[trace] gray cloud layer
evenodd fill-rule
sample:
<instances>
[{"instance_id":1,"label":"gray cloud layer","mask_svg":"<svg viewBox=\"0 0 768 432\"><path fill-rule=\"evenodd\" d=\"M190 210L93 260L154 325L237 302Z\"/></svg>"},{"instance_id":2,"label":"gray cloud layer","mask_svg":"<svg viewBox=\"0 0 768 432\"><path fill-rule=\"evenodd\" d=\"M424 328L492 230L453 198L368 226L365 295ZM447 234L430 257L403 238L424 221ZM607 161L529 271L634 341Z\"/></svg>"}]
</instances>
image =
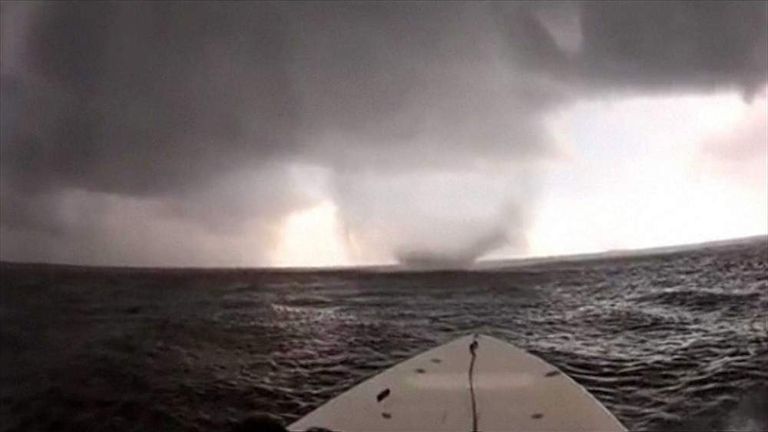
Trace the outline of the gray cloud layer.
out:
<instances>
[{"instance_id":1,"label":"gray cloud layer","mask_svg":"<svg viewBox=\"0 0 768 432\"><path fill-rule=\"evenodd\" d=\"M517 243L522 236L536 170L528 165L550 152L542 118L549 108L606 91L657 92L738 89L748 97L765 84L768 71L767 3L680 2L500 4L470 3L101 3L3 4L0 185L3 258L102 262L82 250L109 249L107 261L137 263L189 263L227 262L229 255L210 251L244 246L230 239L255 220L261 243L252 252L255 263L267 257L281 216L314 202L290 176L287 166L301 164L323 167L332 173L332 192L348 229L364 243L371 242L370 226L389 232L390 241L379 245L394 255L446 255L469 261L504 242ZM473 192L473 181L457 185L449 200L439 200L426 185L416 194L403 181L445 172L471 176L491 164L504 171L497 195L488 198L481 226L451 217L451 212L474 216L466 207L441 208ZM124 244L125 231L134 232L140 218L164 221L138 235L151 253ZM167 246L155 247L164 231L183 249L200 249L196 256ZM433 212L419 220L407 220L425 201ZM113 222L115 213L135 212L135 218ZM374 193L389 193L382 211L369 211L382 206ZM428 233L411 245L413 232ZM121 210L132 199L143 204ZM463 250L450 250L455 243L467 245ZM50 256L51 244L62 250Z\"/></svg>"}]
</instances>

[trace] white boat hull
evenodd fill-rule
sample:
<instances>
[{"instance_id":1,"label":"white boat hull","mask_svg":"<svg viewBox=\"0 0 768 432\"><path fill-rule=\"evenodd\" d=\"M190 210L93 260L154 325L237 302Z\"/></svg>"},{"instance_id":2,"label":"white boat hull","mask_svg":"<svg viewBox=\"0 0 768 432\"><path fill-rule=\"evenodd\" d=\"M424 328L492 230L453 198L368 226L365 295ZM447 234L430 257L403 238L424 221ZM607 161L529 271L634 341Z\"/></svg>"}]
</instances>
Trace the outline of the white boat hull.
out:
<instances>
[{"instance_id":1,"label":"white boat hull","mask_svg":"<svg viewBox=\"0 0 768 432\"><path fill-rule=\"evenodd\" d=\"M371 378L333 399L290 426L290 431L304 431L313 427L339 431L543 431L595 431L618 432L626 430L615 417L582 387L555 367L524 351L492 337L471 335L460 338L411 358ZM473 362L470 344L476 343L471 390L469 369Z\"/></svg>"}]
</instances>

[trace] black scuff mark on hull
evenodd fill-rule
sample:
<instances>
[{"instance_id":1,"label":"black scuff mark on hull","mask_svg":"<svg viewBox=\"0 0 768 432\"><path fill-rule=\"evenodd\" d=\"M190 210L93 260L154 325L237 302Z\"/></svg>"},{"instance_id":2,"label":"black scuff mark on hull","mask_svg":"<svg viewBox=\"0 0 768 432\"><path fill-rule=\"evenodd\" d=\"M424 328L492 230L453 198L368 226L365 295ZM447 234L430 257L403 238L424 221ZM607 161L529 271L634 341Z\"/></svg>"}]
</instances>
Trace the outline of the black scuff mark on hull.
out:
<instances>
[{"instance_id":1,"label":"black scuff mark on hull","mask_svg":"<svg viewBox=\"0 0 768 432\"><path fill-rule=\"evenodd\" d=\"M381 402L382 401L389 396L391 392L389 388L387 388L383 390L376 396L377 402Z\"/></svg>"}]
</instances>

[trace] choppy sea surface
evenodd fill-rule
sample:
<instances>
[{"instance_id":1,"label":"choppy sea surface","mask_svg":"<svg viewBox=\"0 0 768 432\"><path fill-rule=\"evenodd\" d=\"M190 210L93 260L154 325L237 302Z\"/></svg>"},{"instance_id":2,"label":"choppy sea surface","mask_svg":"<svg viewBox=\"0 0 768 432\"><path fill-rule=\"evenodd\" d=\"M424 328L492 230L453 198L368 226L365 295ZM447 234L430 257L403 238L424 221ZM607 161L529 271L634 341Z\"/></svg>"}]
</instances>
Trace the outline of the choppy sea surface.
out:
<instances>
[{"instance_id":1,"label":"choppy sea surface","mask_svg":"<svg viewBox=\"0 0 768 432\"><path fill-rule=\"evenodd\" d=\"M745 243L651 256L551 263L485 271L428 272L208 270L139 270L4 264L0 265L0 431L73 431L224 430L252 411L271 412L289 423L358 382L417 353L467 333L484 332L524 348L562 369L606 405L629 429L639 431L768 430L768 240L762 238Z\"/></svg>"}]
</instances>

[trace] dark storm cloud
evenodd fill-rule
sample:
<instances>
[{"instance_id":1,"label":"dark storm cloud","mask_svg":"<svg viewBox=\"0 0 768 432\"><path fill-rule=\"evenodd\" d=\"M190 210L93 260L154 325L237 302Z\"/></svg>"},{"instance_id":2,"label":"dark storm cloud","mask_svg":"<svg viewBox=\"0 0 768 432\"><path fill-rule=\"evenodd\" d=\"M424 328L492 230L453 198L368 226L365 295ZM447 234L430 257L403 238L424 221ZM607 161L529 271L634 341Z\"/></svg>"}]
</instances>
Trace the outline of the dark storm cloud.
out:
<instances>
[{"instance_id":1,"label":"dark storm cloud","mask_svg":"<svg viewBox=\"0 0 768 432\"><path fill-rule=\"evenodd\" d=\"M215 3L98 3L3 4L0 221L7 232L23 230L87 238L88 228L114 212L114 197L162 203L137 206L136 216L184 220L217 231L233 230L253 217L266 226L309 201L286 173L288 165L298 163L324 166L345 182L356 182L368 174L386 178L435 171L461 171L497 161L523 162L538 159L550 151L542 120L549 109L570 100L617 88L635 92L707 90L736 87L748 96L767 81L766 3L510 3ZM334 186L342 217L356 231L378 222L362 209L373 200L341 183ZM476 229L476 239L461 240L469 252L451 251L470 261L506 239L518 239L526 219L516 216L513 231L500 234L495 225ZM61 195L84 190L104 205L87 207L89 224L76 224L62 214ZM494 204L524 216L529 197L515 194ZM387 204L407 209L429 197L401 194ZM530 169L509 173L509 182L533 182ZM398 250L414 250L401 242L389 246ZM2 252L11 257L14 249L5 243ZM27 245L27 256L35 256L35 246ZM426 254L442 246L430 243ZM270 247L265 227L264 248Z\"/></svg>"},{"instance_id":2,"label":"dark storm cloud","mask_svg":"<svg viewBox=\"0 0 768 432\"><path fill-rule=\"evenodd\" d=\"M287 69L288 42L280 16L270 5L221 6L207 3L172 4L162 3L129 4L109 3L4 4L4 18L13 6L32 12L11 14L28 20L20 36L3 33L2 126L2 222L8 228L49 233L66 241L91 237L114 204L114 200L98 198L99 194L166 200L164 206L147 206L136 217L166 219L189 218L218 232L236 228L250 216L274 218L301 204L302 198L290 190L284 174L264 164L278 152L288 152L295 145L296 107ZM94 202L80 211L90 224L73 223L62 216L62 194L76 190L92 192ZM262 176L249 176L248 191L228 180L249 167L258 167ZM103 248L116 247L108 237ZM120 231L130 233L128 220ZM9 248L9 236L5 237L4 251ZM266 245L270 234L264 233Z\"/></svg>"},{"instance_id":3,"label":"dark storm cloud","mask_svg":"<svg viewBox=\"0 0 768 432\"><path fill-rule=\"evenodd\" d=\"M134 195L155 194L195 187L211 177L248 162L260 160L293 145L292 132L296 126L296 108L286 68L287 42L279 15L269 5L227 7L197 2L182 5L156 2L142 4L100 3L49 3L40 8L27 38L27 81L20 84L8 77L10 95L9 105L21 98L22 131L3 146L4 177L24 185L59 186L64 184L85 189Z\"/></svg>"},{"instance_id":4,"label":"dark storm cloud","mask_svg":"<svg viewBox=\"0 0 768 432\"><path fill-rule=\"evenodd\" d=\"M654 87L663 89L737 87L749 96L766 83L768 71L768 2L718 2L623 2L618 4L603 2L587 3L580 11L583 39L583 46L580 58L584 78L602 86L608 83L617 85Z\"/></svg>"},{"instance_id":5,"label":"dark storm cloud","mask_svg":"<svg viewBox=\"0 0 768 432\"><path fill-rule=\"evenodd\" d=\"M294 34L296 38L294 69L305 129L310 134L302 139L311 144L317 157L342 166L366 164L374 158L378 168L463 163L469 158L537 154L544 143L536 121L542 107L555 98L549 86L516 70L509 61L494 18L486 4L383 4L345 4L329 8L321 3L302 10L295 21ZM338 148L342 140L343 151Z\"/></svg>"}]
</instances>

